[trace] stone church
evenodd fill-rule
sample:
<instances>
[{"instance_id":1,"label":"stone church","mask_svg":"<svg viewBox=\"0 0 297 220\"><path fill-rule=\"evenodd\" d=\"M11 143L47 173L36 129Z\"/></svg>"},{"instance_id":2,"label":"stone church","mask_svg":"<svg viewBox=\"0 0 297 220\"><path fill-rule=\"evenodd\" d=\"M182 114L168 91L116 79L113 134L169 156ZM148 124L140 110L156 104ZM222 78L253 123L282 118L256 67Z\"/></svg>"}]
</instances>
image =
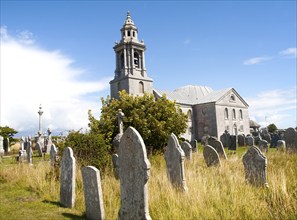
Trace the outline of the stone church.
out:
<instances>
[{"instance_id":1,"label":"stone church","mask_svg":"<svg viewBox=\"0 0 297 220\"><path fill-rule=\"evenodd\" d=\"M128 94L139 95L143 95L145 92L149 94L154 94L156 99L160 98L164 93L168 99L176 102L188 117L188 126L187 131L181 136L190 141L194 139L199 140L205 135L220 137L226 129L231 135L246 134L250 134L249 121L248 105L244 100L237 92L234 88L229 88L216 91L207 86L197 86L189 85L176 89L172 92L165 92L153 88L153 80L148 77L145 64L145 53L146 47L143 41L138 41L138 30L131 18L129 11L121 31L121 38L120 42L116 42L113 48L116 56L116 66L114 79L110 81L111 98L118 99L118 91L125 90Z\"/></svg>"}]
</instances>

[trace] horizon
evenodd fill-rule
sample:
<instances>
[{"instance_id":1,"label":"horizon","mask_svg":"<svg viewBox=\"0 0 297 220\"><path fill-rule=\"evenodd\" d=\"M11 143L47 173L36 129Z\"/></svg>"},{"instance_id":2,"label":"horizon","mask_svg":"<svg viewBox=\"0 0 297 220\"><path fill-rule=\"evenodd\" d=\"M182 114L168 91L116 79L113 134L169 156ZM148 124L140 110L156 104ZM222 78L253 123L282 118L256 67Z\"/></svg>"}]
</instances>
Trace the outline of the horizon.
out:
<instances>
[{"instance_id":1,"label":"horizon","mask_svg":"<svg viewBox=\"0 0 297 220\"><path fill-rule=\"evenodd\" d=\"M15 137L33 135L38 132L38 108L41 103L43 110L43 131L50 127L55 135L62 131L87 129L89 108L98 120L100 115L101 97L106 98L109 94L109 82L114 76L115 65L114 42L120 40L120 32L126 17L127 11L131 11L131 17L138 29L139 39L143 39L147 48L145 55L148 76L154 80L153 88L170 91L188 85L208 86L215 90L219 90L231 87L235 89L249 105L249 117L264 127L273 123L280 129L297 126L296 87L296 2L277 2L273 1L261 2L131 2L102 2L93 1L51 2L33 2L1 1L1 100L0 125L12 127L20 132Z\"/></svg>"}]
</instances>

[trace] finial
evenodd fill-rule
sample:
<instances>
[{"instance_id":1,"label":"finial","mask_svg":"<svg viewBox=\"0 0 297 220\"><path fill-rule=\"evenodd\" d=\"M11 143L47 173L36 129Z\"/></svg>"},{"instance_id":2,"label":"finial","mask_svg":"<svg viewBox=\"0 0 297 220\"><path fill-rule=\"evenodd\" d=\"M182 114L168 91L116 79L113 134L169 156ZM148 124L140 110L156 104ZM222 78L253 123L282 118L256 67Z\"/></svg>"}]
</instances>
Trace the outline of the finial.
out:
<instances>
[{"instance_id":1,"label":"finial","mask_svg":"<svg viewBox=\"0 0 297 220\"><path fill-rule=\"evenodd\" d=\"M127 17L130 17L130 11L127 11Z\"/></svg>"}]
</instances>

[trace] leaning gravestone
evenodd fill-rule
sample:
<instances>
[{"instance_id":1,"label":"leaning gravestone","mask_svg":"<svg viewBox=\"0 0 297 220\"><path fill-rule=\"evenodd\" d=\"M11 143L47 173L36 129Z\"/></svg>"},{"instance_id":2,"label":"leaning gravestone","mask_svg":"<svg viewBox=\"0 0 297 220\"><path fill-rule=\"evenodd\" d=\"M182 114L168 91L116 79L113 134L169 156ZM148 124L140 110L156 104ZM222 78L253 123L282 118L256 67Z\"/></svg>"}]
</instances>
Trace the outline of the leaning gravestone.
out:
<instances>
[{"instance_id":1,"label":"leaning gravestone","mask_svg":"<svg viewBox=\"0 0 297 220\"><path fill-rule=\"evenodd\" d=\"M276 146L277 150L284 151L286 150L286 144L284 140L279 140L278 139L277 144Z\"/></svg>"},{"instance_id":2,"label":"leaning gravestone","mask_svg":"<svg viewBox=\"0 0 297 220\"><path fill-rule=\"evenodd\" d=\"M235 150L236 152L237 148L237 143L236 145L237 141L237 137L234 135L230 135L230 145L228 146L228 150Z\"/></svg>"},{"instance_id":3,"label":"leaning gravestone","mask_svg":"<svg viewBox=\"0 0 297 220\"><path fill-rule=\"evenodd\" d=\"M27 162L30 164L32 164L32 157L33 153L31 145L31 141L28 141L26 144L26 148L27 158Z\"/></svg>"},{"instance_id":4,"label":"leaning gravestone","mask_svg":"<svg viewBox=\"0 0 297 220\"><path fill-rule=\"evenodd\" d=\"M167 171L167 175L172 185L182 190L183 191L187 191L184 168L184 162L185 154L180 145L179 144L177 137L172 133L169 139L167 147L166 146L165 156Z\"/></svg>"},{"instance_id":5,"label":"leaning gravestone","mask_svg":"<svg viewBox=\"0 0 297 220\"><path fill-rule=\"evenodd\" d=\"M65 207L72 208L74 207L75 199L75 187L76 167L75 159L73 156L73 152L71 148L67 146L64 150L62 159L61 164L60 188L60 201L61 205Z\"/></svg>"},{"instance_id":6,"label":"leaning gravestone","mask_svg":"<svg viewBox=\"0 0 297 220\"><path fill-rule=\"evenodd\" d=\"M198 151L198 147L197 140L192 140L191 143L192 148L192 152L197 152Z\"/></svg>"},{"instance_id":7,"label":"leaning gravestone","mask_svg":"<svg viewBox=\"0 0 297 220\"><path fill-rule=\"evenodd\" d=\"M265 153L263 152L268 152L268 142L265 140L261 140L259 143L259 148L261 151L261 152Z\"/></svg>"},{"instance_id":8,"label":"leaning gravestone","mask_svg":"<svg viewBox=\"0 0 297 220\"><path fill-rule=\"evenodd\" d=\"M192 148L190 144L186 141L184 141L181 145L181 147L185 154L185 156L187 160L191 160L192 158Z\"/></svg>"},{"instance_id":9,"label":"leaning gravestone","mask_svg":"<svg viewBox=\"0 0 297 220\"><path fill-rule=\"evenodd\" d=\"M253 146L254 144L254 140L253 136L249 135L248 134L245 138L245 142L247 146Z\"/></svg>"},{"instance_id":10,"label":"leaning gravestone","mask_svg":"<svg viewBox=\"0 0 297 220\"><path fill-rule=\"evenodd\" d=\"M56 147L55 144L53 144L51 145L50 154L50 162L52 166L56 166L55 165L57 162L57 158L58 152Z\"/></svg>"},{"instance_id":11,"label":"leaning gravestone","mask_svg":"<svg viewBox=\"0 0 297 220\"><path fill-rule=\"evenodd\" d=\"M151 219L149 214L148 199L148 181L149 177L150 163L147 158L147 154L145 145L142 138L136 129L132 127L129 127L122 136L119 147L118 152L119 178L120 176L120 193L121 201L118 219L136 219L134 220L143 219Z\"/></svg>"},{"instance_id":12,"label":"leaning gravestone","mask_svg":"<svg viewBox=\"0 0 297 220\"><path fill-rule=\"evenodd\" d=\"M239 134L241 135L238 135L238 143L239 147L243 147L245 144L245 136L243 134Z\"/></svg>"},{"instance_id":13,"label":"leaning gravestone","mask_svg":"<svg viewBox=\"0 0 297 220\"><path fill-rule=\"evenodd\" d=\"M100 173L98 169L92 166L88 166L86 167L82 167L81 172L82 170L82 175L84 191L85 200L86 214L86 218L89 219L99 220L104 219L105 214L104 213L103 195L102 193L101 182Z\"/></svg>"},{"instance_id":14,"label":"leaning gravestone","mask_svg":"<svg viewBox=\"0 0 297 220\"><path fill-rule=\"evenodd\" d=\"M222 142L217 140L218 139L210 138L208 141L208 145L212 146L217 152L220 157L220 158L224 159L228 159L227 158Z\"/></svg>"},{"instance_id":15,"label":"leaning gravestone","mask_svg":"<svg viewBox=\"0 0 297 220\"><path fill-rule=\"evenodd\" d=\"M258 186L264 186L268 187L268 184L266 178L267 163L267 159L257 146L250 146L248 150L243 157L243 161L245 173L245 177L246 181L253 185Z\"/></svg>"},{"instance_id":16,"label":"leaning gravestone","mask_svg":"<svg viewBox=\"0 0 297 220\"><path fill-rule=\"evenodd\" d=\"M215 149L211 146L210 145L206 145L204 148L203 154L205 162L208 167L213 166L221 166L221 164L220 160L219 155Z\"/></svg>"},{"instance_id":17,"label":"leaning gravestone","mask_svg":"<svg viewBox=\"0 0 297 220\"><path fill-rule=\"evenodd\" d=\"M284 138L286 145L286 150L289 152L297 152L297 131L293 128L290 128L286 129L286 130L284 134Z\"/></svg>"}]
</instances>

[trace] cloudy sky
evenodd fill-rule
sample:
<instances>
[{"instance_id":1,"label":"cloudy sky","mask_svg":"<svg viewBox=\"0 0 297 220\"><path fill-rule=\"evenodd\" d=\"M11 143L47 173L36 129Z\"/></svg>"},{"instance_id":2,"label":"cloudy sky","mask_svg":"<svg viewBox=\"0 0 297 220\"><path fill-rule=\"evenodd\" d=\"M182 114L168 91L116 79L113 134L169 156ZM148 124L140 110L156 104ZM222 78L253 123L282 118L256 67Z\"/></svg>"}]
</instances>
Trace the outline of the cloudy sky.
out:
<instances>
[{"instance_id":1,"label":"cloudy sky","mask_svg":"<svg viewBox=\"0 0 297 220\"><path fill-rule=\"evenodd\" d=\"M296 1L223 1L155 2L125 2L113 1L109 2L91 1L1 1L1 99L0 124L12 127L23 133L34 135L38 129L38 108L42 103L43 111L43 131L49 127L57 133L71 129L87 128L88 120L88 109L92 110L96 117L100 116L101 97L106 98L109 93L109 82L113 77L115 67L114 42L120 40L120 30L125 20L127 11L131 11L131 16L139 31L139 38L144 40L147 47L146 56L147 73L154 81L154 88L161 90L172 90L187 85L205 85L217 89L234 87L250 106L250 118L255 120L263 126L274 122L280 129L296 125Z\"/></svg>"}]
</instances>

